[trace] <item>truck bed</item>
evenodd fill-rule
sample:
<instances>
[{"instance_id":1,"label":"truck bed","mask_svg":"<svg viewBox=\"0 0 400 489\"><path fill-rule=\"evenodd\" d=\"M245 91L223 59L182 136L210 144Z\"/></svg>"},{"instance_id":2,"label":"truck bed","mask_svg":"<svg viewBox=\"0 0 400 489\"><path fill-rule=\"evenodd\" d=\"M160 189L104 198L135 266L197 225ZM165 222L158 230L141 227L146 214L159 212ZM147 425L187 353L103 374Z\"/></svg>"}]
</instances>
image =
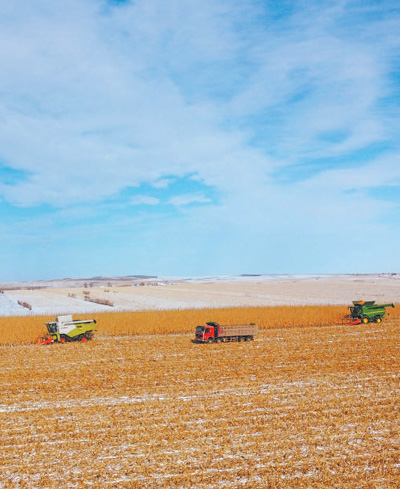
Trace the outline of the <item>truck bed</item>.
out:
<instances>
[{"instance_id":1,"label":"truck bed","mask_svg":"<svg viewBox=\"0 0 400 489\"><path fill-rule=\"evenodd\" d=\"M253 336L258 333L258 328L256 324L245 324L243 325L219 325L218 332L218 337L237 336Z\"/></svg>"}]
</instances>

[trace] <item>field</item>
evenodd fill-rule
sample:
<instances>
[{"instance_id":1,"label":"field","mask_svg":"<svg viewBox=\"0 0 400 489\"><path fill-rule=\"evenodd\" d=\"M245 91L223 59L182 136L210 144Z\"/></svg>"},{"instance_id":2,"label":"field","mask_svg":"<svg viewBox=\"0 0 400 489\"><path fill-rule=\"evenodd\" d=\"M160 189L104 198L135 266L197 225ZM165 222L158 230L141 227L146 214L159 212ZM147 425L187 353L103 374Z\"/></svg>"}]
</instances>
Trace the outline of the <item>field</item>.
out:
<instances>
[{"instance_id":1,"label":"field","mask_svg":"<svg viewBox=\"0 0 400 489\"><path fill-rule=\"evenodd\" d=\"M400 350L398 306L381 324L343 326L336 321L346 308L258 308L211 311L158 311L143 313L98 315L99 330L92 342L44 346L29 344L43 329L43 318L3 318L0 322L0 381L2 389L0 401L0 488L174 488L395 488L400 486ZM253 342L206 345L196 345L191 342L192 334L184 330L203 319L226 322L240 319L242 314L261 323L262 330Z\"/></svg>"},{"instance_id":2,"label":"field","mask_svg":"<svg viewBox=\"0 0 400 489\"><path fill-rule=\"evenodd\" d=\"M400 274L352 274L350 275L322 275L290 276L260 275L248 277L212 277L200 279L171 280L163 279L145 281L127 277L123 278L107 278L83 280L66 279L61 281L45 281L9 284L0 284L0 316L9 316L54 315L69 313L74 314L104 312L193 309L240 307L315 305L348 305L353 300L375 300L379 303L390 303L400 298Z\"/></svg>"},{"instance_id":3,"label":"field","mask_svg":"<svg viewBox=\"0 0 400 489\"><path fill-rule=\"evenodd\" d=\"M221 324L237 324L251 322L258 324L261 329L299 327L312 325L317 326L335 324L340 323L343 317L348 311L344 306L283 306L279 307L250 307L207 309L192 309L155 311L94 313L75 315L77 319L92 318L97 321L99 331L106 336L190 333L199 324L204 324L208 321L217 319ZM47 333L45 323L54 320L53 316L32 316L17 317L0 317L0 345L32 344Z\"/></svg>"}]
</instances>

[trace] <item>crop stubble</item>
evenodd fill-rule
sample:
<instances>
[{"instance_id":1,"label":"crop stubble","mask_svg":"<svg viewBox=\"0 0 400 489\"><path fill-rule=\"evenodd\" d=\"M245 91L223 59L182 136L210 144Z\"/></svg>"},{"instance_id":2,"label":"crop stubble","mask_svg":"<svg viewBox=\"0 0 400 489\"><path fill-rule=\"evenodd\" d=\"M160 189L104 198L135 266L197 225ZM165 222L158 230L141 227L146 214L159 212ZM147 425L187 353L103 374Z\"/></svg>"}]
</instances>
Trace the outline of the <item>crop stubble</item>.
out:
<instances>
[{"instance_id":1,"label":"crop stubble","mask_svg":"<svg viewBox=\"0 0 400 489\"><path fill-rule=\"evenodd\" d=\"M400 363L399 321L392 319L380 324L269 329L262 331L254 342L208 345L193 345L189 334L113 337L98 334L93 342L42 347L31 345L1 347L0 364L1 393L0 406L1 445L0 456L0 487L57 488L61 487L248 488L287 487L396 488L400 483L400 441L399 437Z\"/></svg>"}]
</instances>

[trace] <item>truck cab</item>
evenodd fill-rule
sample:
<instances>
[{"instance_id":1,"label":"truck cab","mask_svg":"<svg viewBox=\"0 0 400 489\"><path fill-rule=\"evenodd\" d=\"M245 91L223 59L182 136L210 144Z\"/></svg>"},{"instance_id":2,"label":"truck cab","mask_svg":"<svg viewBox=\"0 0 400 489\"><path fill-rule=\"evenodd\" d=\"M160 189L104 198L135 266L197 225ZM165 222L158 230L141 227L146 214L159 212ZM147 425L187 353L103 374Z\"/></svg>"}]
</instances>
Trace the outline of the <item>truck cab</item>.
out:
<instances>
[{"instance_id":1,"label":"truck cab","mask_svg":"<svg viewBox=\"0 0 400 489\"><path fill-rule=\"evenodd\" d=\"M204 326L197 326L196 328L195 337L197 342L205 343L206 342L212 342L214 338L215 334L214 326L208 325Z\"/></svg>"}]
</instances>

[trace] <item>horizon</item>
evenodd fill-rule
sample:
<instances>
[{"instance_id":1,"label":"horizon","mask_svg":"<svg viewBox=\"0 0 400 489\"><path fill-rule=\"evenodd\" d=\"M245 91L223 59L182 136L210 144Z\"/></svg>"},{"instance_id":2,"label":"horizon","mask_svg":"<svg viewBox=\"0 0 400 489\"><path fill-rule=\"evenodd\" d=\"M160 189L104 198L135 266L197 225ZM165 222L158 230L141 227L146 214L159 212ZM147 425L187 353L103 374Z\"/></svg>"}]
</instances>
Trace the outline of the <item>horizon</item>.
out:
<instances>
[{"instance_id":1,"label":"horizon","mask_svg":"<svg viewBox=\"0 0 400 489\"><path fill-rule=\"evenodd\" d=\"M397 273L400 269L400 139L400 7L395 0L292 1L229 0L196 2L148 0L139 4L129 0L72 0L66 6L42 0L17 0L0 6L0 65L3 75L0 81L0 232L0 283L62 279L52 277L129 276L131 269L142 275L187 277L240 275L244 269L248 274L287 275Z\"/></svg>"},{"instance_id":2,"label":"horizon","mask_svg":"<svg viewBox=\"0 0 400 489\"><path fill-rule=\"evenodd\" d=\"M356 277L381 277L395 277L400 275L398 272L372 272L368 273L308 273L295 274L281 273L261 274L253 273L249 274L245 273L234 275L214 275L192 276L168 276L146 275L132 275L110 276L76 277L70 277L26 280L24 281L0 281L0 285L45 283L62 282L81 282L90 281L94 282L113 281L131 281L150 280L170 282L175 280L180 281L225 281L231 282L235 279L244 279L280 278L286 278L290 279L297 278L315 278ZM89 286L92 287L91 283Z\"/></svg>"}]
</instances>

